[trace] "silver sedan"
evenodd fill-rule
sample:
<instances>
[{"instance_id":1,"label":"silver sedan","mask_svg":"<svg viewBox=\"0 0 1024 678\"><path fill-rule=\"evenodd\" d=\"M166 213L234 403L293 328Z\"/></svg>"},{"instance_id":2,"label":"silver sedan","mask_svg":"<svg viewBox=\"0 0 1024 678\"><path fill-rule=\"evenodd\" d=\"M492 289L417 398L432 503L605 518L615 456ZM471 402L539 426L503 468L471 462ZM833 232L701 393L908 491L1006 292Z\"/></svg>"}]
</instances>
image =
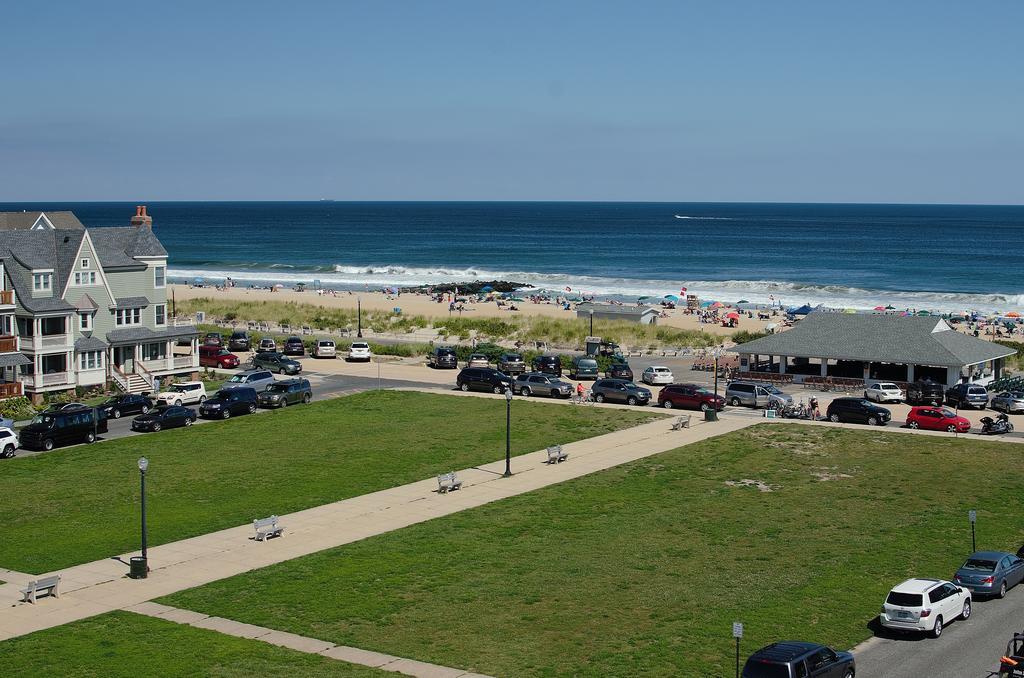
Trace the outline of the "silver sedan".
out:
<instances>
[{"instance_id":1,"label":"silver sedan","mask_svg":"<svg viewBox=\"0 0 1024 678\"><path fill-rule=\"evenodd\" d=\"M1024 392L1020 391L1009 391L1000 393L991 400L990 407L995 410L1007 413L1020 413L1024 412Z\"/></svg>"}]
</instances>

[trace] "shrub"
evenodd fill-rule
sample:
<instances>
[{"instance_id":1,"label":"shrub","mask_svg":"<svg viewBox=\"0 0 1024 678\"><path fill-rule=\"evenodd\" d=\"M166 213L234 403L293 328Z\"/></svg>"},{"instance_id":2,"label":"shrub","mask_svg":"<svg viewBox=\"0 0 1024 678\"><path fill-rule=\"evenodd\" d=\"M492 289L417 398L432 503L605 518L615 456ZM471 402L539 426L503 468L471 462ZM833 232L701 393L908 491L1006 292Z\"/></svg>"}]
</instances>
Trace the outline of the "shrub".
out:
<instances>
[{"instance_id":1,"label":"shrub","mask_svg":"<svg viewBox=\"0 0 1024 678\"><path fill-rule=\"evenodd\" d=\"M16 421L28 419L35 415L36 411L32 406L30 400L24 396L17 396L0 400L0 416L12 419Z\"/></svg>"},{"instance_id":2,"label":"shrub","mask_svg":"<svg viewBox=\"0 0 1024 678\"><path fill-rule=\"evenodd\" d=\"M756 340L766 336L770 333L745 330L741 330L732 334L730 338L737 344L741 344Z\"/></svg>"}]
</instances>

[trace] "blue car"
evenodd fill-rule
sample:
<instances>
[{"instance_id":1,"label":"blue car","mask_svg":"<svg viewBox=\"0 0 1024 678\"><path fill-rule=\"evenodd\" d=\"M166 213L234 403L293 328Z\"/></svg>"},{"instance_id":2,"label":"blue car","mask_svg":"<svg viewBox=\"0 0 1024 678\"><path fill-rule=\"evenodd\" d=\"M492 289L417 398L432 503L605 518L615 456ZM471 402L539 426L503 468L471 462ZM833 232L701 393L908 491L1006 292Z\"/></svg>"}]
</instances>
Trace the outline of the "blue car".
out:
<instances>
[{"instance_id":1,"label":"blue car","mask_svg":"<svg viewBox=\"0 0 1024 678\"><path fill-rule=\"evenodd\" d=\"M1004 597L1007 590L1024 580L1024 560L1010 553L993 551L983 551L972 554L957 571L953 581L977 595Z\"/></svg>"}]
</instances>

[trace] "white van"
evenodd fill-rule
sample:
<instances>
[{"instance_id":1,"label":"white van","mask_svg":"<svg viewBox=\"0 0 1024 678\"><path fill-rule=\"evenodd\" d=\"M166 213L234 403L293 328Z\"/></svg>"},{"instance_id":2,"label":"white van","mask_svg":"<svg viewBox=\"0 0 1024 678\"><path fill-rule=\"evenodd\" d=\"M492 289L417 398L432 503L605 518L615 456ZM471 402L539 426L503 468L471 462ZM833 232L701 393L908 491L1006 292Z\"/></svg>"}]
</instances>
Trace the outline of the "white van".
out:
<instances>
[{"instance_id":1,"label":"white van","mask_svg":"<svg viewBox=\"0 0 1024 678\"><path fill-rule=\"evenodd\" d=\"M336 343L332 340L322 339L317 341L312 348L312 356L315 358L336 358Z\"/></svg>"}]
</instances>

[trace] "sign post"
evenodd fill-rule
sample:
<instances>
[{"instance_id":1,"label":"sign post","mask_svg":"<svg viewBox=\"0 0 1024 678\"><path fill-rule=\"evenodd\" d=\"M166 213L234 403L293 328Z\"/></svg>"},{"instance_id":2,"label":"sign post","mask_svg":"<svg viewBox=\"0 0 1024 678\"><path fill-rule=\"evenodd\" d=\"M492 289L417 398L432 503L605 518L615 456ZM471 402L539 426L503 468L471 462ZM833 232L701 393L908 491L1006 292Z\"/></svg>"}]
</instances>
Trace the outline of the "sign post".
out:
<instances>
[{"instance_id":1,"label":"sign post","mask_svg":"<svg viewBox=\"0 0 1024 678\"><path fill-rule=\"evenodd\" d=\"M740 640L743 636L743 623L739 622L734 622L732 626L732 634L735 640L735 672L736 678L739 678L740 672Z\"/></svg>"},{"instance_id":2,"label":"sign post","mask_svg":"<svg viewBox=\"0 0 1024 678\"><path fill-rule=\"evenodd\" d=\"M976 510L971 509L973 510L969 510L968 515L971 526L972 538L972 553L976 552L976 539L975 532L976 514Z\"/></svg>"}]
</instances>

